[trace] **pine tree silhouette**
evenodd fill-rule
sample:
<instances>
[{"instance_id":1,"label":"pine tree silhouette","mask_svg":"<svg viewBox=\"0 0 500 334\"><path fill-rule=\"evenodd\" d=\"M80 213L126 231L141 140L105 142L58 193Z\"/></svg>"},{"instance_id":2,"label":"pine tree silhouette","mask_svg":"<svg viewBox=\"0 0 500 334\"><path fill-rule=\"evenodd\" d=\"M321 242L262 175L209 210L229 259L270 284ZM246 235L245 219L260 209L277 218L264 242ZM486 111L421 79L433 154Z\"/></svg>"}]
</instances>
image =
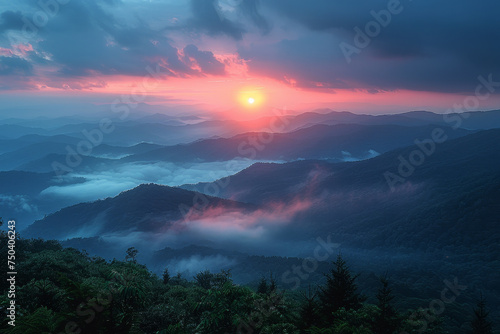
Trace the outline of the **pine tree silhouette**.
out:
<instances>
[{"instance_id":1,"label":"pine tree silhouette","mask_svg":"<svg viewBox=\"0 0 500 334\"><path fill-rule=\"evenodd\" d=\"M165 269L162 276L163 280L164 285L165 284L168 284L170 280L170 274L168 268L165 268Z\"/></svg>"},{"instance_id":2,"label":"pine tree silhouette","mask_svg":"<svg viewBox=\"0 0 500 334\"><path fill-rule=\"evenodd\" d=\"M267 280L265 277L262 277L260 281L257 289L257 293L263 294L267 294L268 291Z\"/></svg>"},{"instance_id":3,"label":"pine tree silhouette","mask_svg":"<svg viewBox=\"0 0 500 334\"><path fill-rule=\"evenodd\" d=\"M474 316L471 325L472 329L471 334L489 334L493 333L492 330L492 325L491 321L489 321L488 317L489 313L486 309L486 301L481 293L480 299L477 304L477 306L474 310Z\"/></svg>"},{"instance_id":4,"label":"pine tree silhouette","mask_svg":"<svg viewBox=\"0 0 500 334\"><path fill-rule=\"evenodd\" d=\"M326 323L331 323L332 319L332 313L341 308L348 310L352 309L356 310L360 308L365 298L360 295L357 291L357 286L355 282L359 275L353 275L340 254L339 254L336 261L333 262L333 267L330 273L326 275L327 281L325 287L320 287L319 297L321 304L321 313L323 318Z\"/></svg>"},{"instance_id":5,"label":"pine tree silhouette","mask_svg":"<svg viewBox=\"0 0 500 334\"><path fill-rule=\"evenodd\" d=\"M387 276L379 278L382 286L378 291L376 296L378 301L377 305L379 310L374 321L373 328L373 332L376 334L393 334L400 326L400 320L398 315L391 302L394 298L393 294L388 282Z\"/></svg>"},{"instance_id":6,"label":"pine tree silhouette","mask_svg":"<svg viewBox=\"0 0 500 334\"><path fill-rule=\"evenodd\" d=\"M317 295L318 297L317 291L312 291L309 285L308 291L302 293L303 301L299 312L300 316L299 327L302 332L304 332L308 329L314 325L318 324L318 306Z\"/></svg>"}]
</instances>

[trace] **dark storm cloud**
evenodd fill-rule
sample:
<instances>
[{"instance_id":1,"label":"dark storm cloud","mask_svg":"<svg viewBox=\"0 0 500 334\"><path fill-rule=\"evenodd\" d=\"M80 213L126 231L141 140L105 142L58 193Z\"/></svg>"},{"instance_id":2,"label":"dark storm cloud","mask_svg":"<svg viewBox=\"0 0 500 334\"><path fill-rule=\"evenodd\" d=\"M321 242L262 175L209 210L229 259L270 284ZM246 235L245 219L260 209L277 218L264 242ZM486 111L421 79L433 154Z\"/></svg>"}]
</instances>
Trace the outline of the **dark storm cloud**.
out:
<instances>
[{"instance_id":1,"label":"dark storm cloud","mask_svg":"<svg viewBox=\"0 0 500 334\"><path fill-rule=\"evenodd\" d=\"M21 58L16 56L12 56L8 57L0 56L0 76L6 75L10 75L29 76L33 74L33 68L31 64L27 61Z\"/></svg>"},{"instance_id":2,"label":"dark storm cloud","mask_svg":"<svg viewBox=\"0 0 500 334\"><path fill-rule=\"evenodd\" d=\"M236 40L241 40L243 36L244 31L242 27L226 18L221 11L217 0L191 0L191 8L193 16L189 23L190 27L196 29L200 30L212 36L221 35L226 35Z\"/></svg>"},{"instance_id":3,"label":"dark storm cloud","mask_svg":"<svg viewBox=\"0 0 500 334\"><path fill-rule=\"evenodd\" d=\"M251 46L240 47L239 52L240 56L250 61L248 64L250 70L259 75L273 76L277 79L304 88L312 88L317 87L317 83L323 83L325 88L349 88L349 85L340 78L335 69L336 65L344 61L337 56L336 60L332 55L337 54L337 46L331 42L330 38L313 34L306 37L294 40L282 40L270 46L256 48Z\"/></svg>"},{"instance_id":4,"label":"dark storm cloud","mask_svg":"<svg viewBox=\"0 0 500 334\"><path fill-rule=\"evenodd\" d=\"M20 30L24 24L22 20L22 16L21 12L7 11L6 11L0 14L0 33L1 33L8 30Z\"/></svg>"},{"instance_id":5,"label":"dark storm cloud","mask_svg":"<svg viewBox=\"0 0 500 334\"><path fill-rule=\"evenodd\" d=\"M161 18L153 22L149 15L140 15L134 12L134 6L147 7L150 15L155 6L123 1L89 1L69 1L37 31L36 38L29 39L34 50L20 54L11 47L10 52L35 66L56 69L57 78L88 77L99 75L146 75L146 67L159 68L164 76L185 76L226 75L224 66L206 45L200 51L197 38L203 34L216 38L223 37L217 48L237 49L240 57L247 61L248 68L252 73L277 79L295 86L314 89L350 88L377 91L405 89L428 91L469 93L476 85L478 76L492 74L497 81L500 76L500 24L497 17L500 12L500 2L492 0L474 2L462 0L443 0L438 2L429 0L361 0L354 2L346 0L265 0L192 0L181 5L167 2L161 4ZM0 13L0 42L6 41L9 33L22 30L26 18L30 19L39 8L36 1L19 1L23 6ZM386 12L390 3L400 8L370 41L367 46L359 47L355 41L355 26L364 31L368 22L375 22L374 14ZM341 45L347 45L358 48L348 56L352 61L348 63ZM33 69L23 70L18 63L17 75L32 75ZM4 73L14 73L12 65L5 65ZM170 38L181 44L175 46ZM261 35L270 35L261 41ZM169 12L174 9L181 12Z\"/></svg>"},{"instance_id":6,"label":"dark storm cloud","mask_svg":"<svg viewBox=\"0 0 500 334\"><path fill-rule=\"evenodd\" d=\"M355 26L364 31L367 23L375 20L372 12L378 13L382 10L387 10L389 1L367 0L352 2L339 0L335 1L270 0L261 3L276 16L290 20L306 29L305 37L291 41L283 41L256 49L240 49L242 56L247 59L251 70L262 74L266 71L276 78L286 81L285 77L293 77L298 86L344 88L347 81L351 88L361 88L389 90L404 89L450 92L468 92L475 87L477 75L500 74L500 25L497 17L500 10L500 3L493 1L474 2L445 0L438 2L427 0L416 1L400 0L398 7L400 13L391 16L391 20L371 41L367 47L359 48L360 52L352 54L352 62L348 65L339 44L344 42L354 46Z\"/></svg>"},{"instance_id":7,"label":"dark storm cloud","mask_svg":"<svg viewBox=\"0 0 500 334\"><path fill-rule=\"evenodd\" d=\"M31 81L33 74L33 67L30 62L22 58L15 56L0 56L0 91L3 90L30 89L29 90L36 88Z\"/></svg>"},{"instance_id":8,"label":"dark storm cloud","mask_svg":"<svg viewBox=\"0 0 500 334\"><path fill-rule=\"evenodd\" d=\"M298 87L320 89L336 89L354 88L382 90L388 91L402 89L448 92L470 92L477 84L477 76L493 72L496 68L483 66L481 70L474 64L470 64L459 58L453 56L427 57L404 57L397 59L390 57L379 57L370 50L365 50L348 65L338 47L338 41L328 36L312 36L301 38L302 39L281 41L271 46L258 48L246 47L240 47L239 52L242 57L249 60L248 65L251 72L260 75L270 76Z\"/></svg>"},{"instance_id":9,"label":"dark storm cloud","mask_svg":"<svg viewBox=\"0 0 500 334\"><path fill-rule=\"evenodd\" d=\"M266 18L260 13L261 1L259 0L243 0L240 5L241 6L241 10L245 15L249 17L254 24L260 29L263 34L268 34L271 29L271 25L267 18Z\"/></svg>"},{"instance_id":10,"label":"dark storm cloud","mask_svg":"<svg viewBox=\"0 0 500 334\"><path fill-rule=\"evenodd\" d=\"M52 19L42 33L45 38L40 44L43 50L53 55L54 61L62 66L61 73L65 75L84 75L93 71L104 74L145 75L147 66L155 66L159 62L166 69L162 72L168 75L180 74L190 74L191 70L179 60L177 51L160 32L153 31L143 21L132 27L128 26L103 9L94 2L72 2L61 9L61 13Z\"/></svg>"},{"instance_id":11,"label":"dark storm cloud","mask_svg":"<svg viewBox=\"0 0 500 334\"><path fill-rule=\"evenodd\" d=\"M201 51L194 45L190 44L184 48L184 54L189 62L193 59L200 67L202 72L208 74L219 75L223 75L225 72L225 66L215 58L213 53L208 51Z\"/></svg>"},{"instance_id":12,"label":"dark storm cloud","mask_svg":"<svg viewBox=\"0 0 500 334\"><path fill-rule=\"evenodd\" d=\"M73 1L60 6L57 14L50 17L46 24L36 27L36 38L30 40L36 52L26 53L25 58L35 64L56 67L57 71L56 76L64 78L92 76L100 74L107 75L127 75L142 76L147 74L147 68L159 69L159 73L168 76L204 75L198 71L193 69L181 59L177 48L172 46L163 29L152 29L148 22L129 12L133 19L124 19L115 13L119 10L131 11L125 3L110 1L104 3L97 1ZM26 30L23 20L30 19L39 8L33 7L31 13L28 8L24 13L7 11L0 14L0 34L9 30ZM202 70L206 69L212 74L224 74L224 65L209 57L213 53L197 50L196 57ZM25 2L32 5L37 3Z\"/></svg>"}]
</instances>

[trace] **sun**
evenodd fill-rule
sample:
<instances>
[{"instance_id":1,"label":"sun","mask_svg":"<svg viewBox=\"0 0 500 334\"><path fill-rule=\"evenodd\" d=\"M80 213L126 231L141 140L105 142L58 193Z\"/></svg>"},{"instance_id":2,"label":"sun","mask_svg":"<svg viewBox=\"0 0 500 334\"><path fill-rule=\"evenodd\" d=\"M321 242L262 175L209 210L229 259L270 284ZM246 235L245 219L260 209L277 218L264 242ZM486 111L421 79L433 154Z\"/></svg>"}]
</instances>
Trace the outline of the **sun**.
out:
<instances>
[{"instance_id":1,"label":"sun","mask_svg":"<svg viewBox=\"0 0 500 334\"><path fill-rule=\"evenodd\" d=\"M265 104L266 98L263 87L250 87L241 87L236 91L235 98L237 102L244 110L251 111L252 113L260 111Z\"/></svg>"}]
</instances>

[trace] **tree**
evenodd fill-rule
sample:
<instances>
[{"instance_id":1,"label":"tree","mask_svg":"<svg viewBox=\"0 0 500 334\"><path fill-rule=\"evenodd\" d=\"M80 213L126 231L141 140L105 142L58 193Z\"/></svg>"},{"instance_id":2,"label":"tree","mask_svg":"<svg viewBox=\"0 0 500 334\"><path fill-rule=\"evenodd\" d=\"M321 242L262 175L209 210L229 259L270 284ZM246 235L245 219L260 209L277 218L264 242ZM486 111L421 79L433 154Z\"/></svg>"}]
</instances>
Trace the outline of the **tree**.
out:
<instances>
[{"instance_id":1,"label":"tree","mask_svg":"<svg viewBox=\"0 0 500 334\"><path fill-rule=\"evenodd\" d=\"M145 266L142 266L132 262L126 263L115 263L111 271L106 275L106 279L109 283L109 300L105 302L107 304L104 310L100 313L102 317L106 319L105 325L106 333L129 333L136 319L147 303L151 286L150 273Z\"/></svg>"},{"instance_id":2,"label":"tree","mask_svg":"<svg viewBox=\"0 0 500 334\"><path fill-rule=\"evenodd\" d=\"M273 276L272 271L270 274L270 280L269 293L276 292L277 290L277 283L274 277Z\"/></svg>"},{"instance_id":3,"label":"tree","mask_svg":"<svg viewBox=\"0 0 500 334\"><path fill-rule=\"evenodd\" d=\"M221 272L212 275L211 282L211 288L221 289L226 283L231 282L232 282L230 270L221 270Z\"/></svg>"},{"instance_id":4,"label":"tree","mask_svg":"<svg viewBox=\"0 0 500 334\"><path fill-rule=\"evenodd\" d=\"M274 292L277 292L277 283L275 278L274 278L272 273L270 273L269 284L268 286L268 280L264 277L262 277L257 288L257 293L269 295Z\"/></svg>"},{"instance_id":5,"label":"tree","mask_svg":"<svg viewBox=\"0 0 500 334\"><path fill-rule=\"evenodd\" d=\"M249 288L245 287L235 286L230 280L219 289L212 289L206 292L206 296L203 301L197 304L194 311L201 311L202 316L198 325L195 331L189 333L211 334L216 333L235 333L239 332L248 333L254 330L254 326L248 324L253 324L248 317L253 314L255 309L253 292Z\"/></svg>"},{"instance_id":6,"label":"tree","mask_svg":"<svg viewBox=\"0 0 500 334\"><path fill-rule=\"evenodd\" d=\"M481 293L480 299L477 304L477 306L474 310L474 315L471 324L472 329L471 334L492 334L492 325L491 321L489 321L488 317L489 313L486 309L486 303L484 298Z\"/></svg>"},{"instance_id":7,"label":"tree","mask_svg":"<svg viewBox=\"0 0 500 334\"><path fill-rule=\"evenodd\" d=\"M382 287L380 287L376 296L378 301L378 311L375 317L373 328L373 332L376 334L393 334L400 326L400 320L398 314L390 302L395 298L392 294L392 290L389 285L388 277L381 277L380 280Z\"/></svg>"},{"instance_id":8,"label":"tree","mask_svg":"<svg viewBox=\"0 0 500 334\"><path fill-rule=\"evenodd\" d=\"M318 308L317 295L317 291L312 292L310 285L307 292L303 292L302 295L304 301L302 303L299 312L299 322L298 326L304 333L308 329L317 324L318 316Z\"/></svg>"},{"instance_id":9,"label":"tree","mask_svg":"<svg viewBox=\"0 0 500 334\"><path fill-rule=\"evenodd\" d=\"M210 289L212 285L212 280L214 276L209 270L204 270L206 271L199 272L194 278L199 286L205 289Z\"/></svg>"},{"instance_id":10,"label":"tree","mask_svg":"<svg viewBox=\"0 0 500 334\"><path fill-rule=\"evenodd\" d=\"M267 283L267 279L264 277L262 277L257 288L257 293L262 294L267 294L268 288Z\"/></svg>"},{"instance_id":11,"label":"tree","mask_svg":"<svg viewBox=\"0 0 500 334\"><path fill-rule=\"evenodd\" d=\"M168 284L170 280L170 275L168 269L169 268L165 268L165 269L162 276L163 280L164 285L165 284Z\"/></svg>"},{"instance_id":12,"label":"tree","mask_svg":"<svg viewBox=\"0 0 500 334\"><path fill-rule=\"evenodd\" d=\"M346 310L358 310L365 298L360 295L357 291L357 286L355 282L359 275L353 275L340 254L339 254L336 261L333 262L333 267L330 273L326 275L327 281L325 287L320 287L319 296L321 312L323 319L327 323L331 323L333 313L342 308Z\"/></svg>"},{"instance_id":13,"label":"tree","mask_svg":"<svg viewBox=\"0 0 500 334\"><path fill-rule=\"evenodd\" d=\"M2 331L3 333L16 334L30 334L49 333L53 333L57 330L59 323L61 319L57 317L55 313L51 310L45 307L40 307L34 312L30 314L22 316L16 321L15 326L10 326L11 328L7 331Z\"/></svg>"},{"instance_id":14,"label":"tree","mask_svg":"<svg viewBox=\"0 0 500 334\"><path fill-rule=\"evenodd\" d=\"M138 251L135 247L131 247L127 249L126 254L125 260L127 261L131 260L132 262L136 262L136 257L138 253Z\"/></svg>"}]
</instances>

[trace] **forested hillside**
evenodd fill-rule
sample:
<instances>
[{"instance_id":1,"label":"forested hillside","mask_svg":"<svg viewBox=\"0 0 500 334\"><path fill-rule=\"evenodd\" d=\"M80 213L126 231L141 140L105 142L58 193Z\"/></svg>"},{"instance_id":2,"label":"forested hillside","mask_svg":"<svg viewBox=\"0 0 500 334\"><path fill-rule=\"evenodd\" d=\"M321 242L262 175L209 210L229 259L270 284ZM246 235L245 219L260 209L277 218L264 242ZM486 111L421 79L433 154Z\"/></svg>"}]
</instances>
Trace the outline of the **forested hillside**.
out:
<instances>
[{"instance_id":1,"label":"forested hillside","mask_svg":"<svg viewBox=\"0 0 500 334\"><path fill-rule=\"evenodd\" d=\"M480 298L475 309L470 304L470 311L459 315L463 320L462 326L454 327L444 321L443 312L456 311L456 301L467 287L456 281L447 283L449 288L444 288L440 299L429 301L429 308L400 309L392 289L392 282L385 277L380 277L376 287L364 293L360 293L359 284L360 278L340 255L331 263L322 283L300 290L282 290L272 273L252 287L236 285L232 280L230 271L215 273L204 271L188 279L165 269L160 278L136 261L137 251L131 247L125 254L125 261L106 261L71 248L64 248L57 242L38 239L19 239L17 243L18 277L16 284L16 310L15 326L8 326L6 322L14 320L4 316L2 322L2 332L10 334L70 333L135 333L168 334L259 333L263 334L286 333L357 333L361 334L404 333L495 333L489 329L492 325L484 299ZM8 314L9 300L6 293L10 284L4 279L1 284L4 292L0 300L2 312ZM7 252L7 236L4 231L1 236L2 251ZM4 263L1 268L7 270Z\"/></svg>"}]
</instances>

